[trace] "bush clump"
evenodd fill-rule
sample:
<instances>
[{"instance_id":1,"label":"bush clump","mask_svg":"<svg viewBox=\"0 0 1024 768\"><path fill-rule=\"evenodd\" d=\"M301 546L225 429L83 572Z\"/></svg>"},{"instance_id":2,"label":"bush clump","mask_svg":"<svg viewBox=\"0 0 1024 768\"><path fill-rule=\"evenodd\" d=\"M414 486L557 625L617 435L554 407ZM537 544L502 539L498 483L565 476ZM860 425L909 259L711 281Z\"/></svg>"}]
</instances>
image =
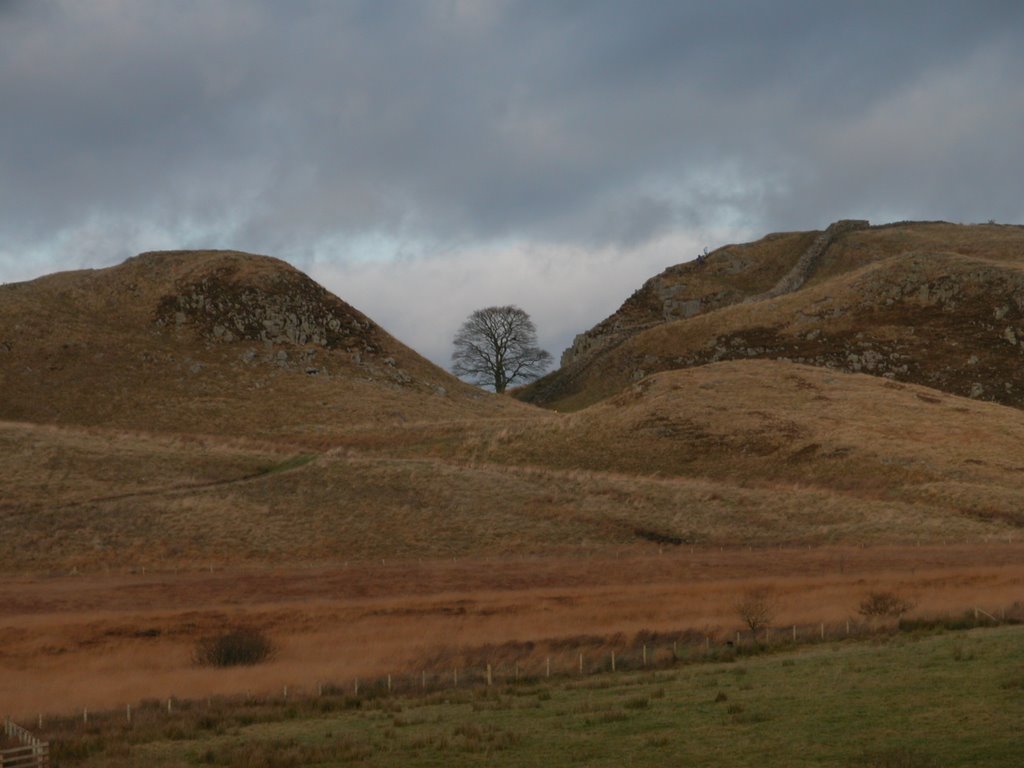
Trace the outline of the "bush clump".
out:
<instances>
[{"instance_id":1,"label":"bush clump","mask_svg":"<svg viewBox=\"0 0 1024 768\"><path fill-rule=\"evenodd\" d=\"M858 613L867 618L893 617L897 618L910 611L914 608L914 604L896 593L889 591L872 591L867 594L858 607Z\"/></svg>"},{"instance_id":2,"label":"bush clump","mask_svg":"<svg viewBox=\"0 0 1024 768\"><path fill-rule=\"evenodd\" d=\"M259 630L250 628L235 628L221 635L201 639L197 644L195 655L196 663L203 666L225 667L254 665L269 660L273 655L274 649L270 639Z\"/></svg>"}]
</instances>

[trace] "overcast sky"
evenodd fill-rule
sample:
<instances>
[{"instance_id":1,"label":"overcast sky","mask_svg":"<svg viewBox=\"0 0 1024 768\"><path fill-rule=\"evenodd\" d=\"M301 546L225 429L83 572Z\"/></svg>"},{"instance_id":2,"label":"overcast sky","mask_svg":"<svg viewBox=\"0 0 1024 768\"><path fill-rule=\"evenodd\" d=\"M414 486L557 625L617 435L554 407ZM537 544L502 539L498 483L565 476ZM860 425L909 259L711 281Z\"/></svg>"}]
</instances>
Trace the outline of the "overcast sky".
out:
<instances>
[{"instance_id":1,"label":"overcast sky","mask_svg":"<svg viewBox=\"0 0 1024 768\"><path fill-rule=\"evenodd\" d=\"M649 276L702 250L784 229L819 229L838 218L1024 222L1024 3L785 0L518 2L514 0L369 0L365 2L276 0L0 0L0 283L65 269L108 266L144 249L232 247L281 257L304 270L422 353L447 367L452 335L470 310L490 304L517 303L535 318L542 342L556 357L572 338L610 313Z\"/></svg>"}]
</instances>

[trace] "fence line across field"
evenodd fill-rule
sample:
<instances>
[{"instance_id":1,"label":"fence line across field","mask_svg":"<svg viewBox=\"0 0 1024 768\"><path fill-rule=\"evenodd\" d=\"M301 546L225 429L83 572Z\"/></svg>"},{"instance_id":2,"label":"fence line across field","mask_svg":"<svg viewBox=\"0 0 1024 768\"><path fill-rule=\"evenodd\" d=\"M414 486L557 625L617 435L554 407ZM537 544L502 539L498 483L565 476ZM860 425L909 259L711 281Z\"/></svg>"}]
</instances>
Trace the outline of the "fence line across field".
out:
<instances>
[{"instance_id":1,"label":"fence line across field","mask_svg":"<svg viewBox=\"0 0 1024 768\"><path fill-rule=\"evenodd\" d=\"M725 640L716 634L666 633L660 644L657 638L604 650L598 647L581 650L577 647L546 655L542 659L518 658L503 662L456 665L446 671L439 669L422 669L398 673L387 673L374 678L354 678L346 685L317 680L307 693L309 699L332 695L375 696L389 694L423 692L477 686L485 688L514 683L536 683L543 679L587 676L596 674L671 668L674 664L732 659L731 654L746 649L800 645L885 630L862 623L853 625L847 620L844 630L828 631L832 624L792 625L792 641L786 628L766 628L757 635L741 631ZM251 690L243 697L246 702L268 702L278 698L283 702L293 699L303 690L301 686L285 685L273 692L257 697ZM170 715L191 710L202 705L169 698L159 702L151 702L148 710L159 709ZM120 710L120 718L129 725L147 712L145 707L129 705ZM82 708L77 718L84 724L117 715ZM39 722L42 727L43 717L40 713Z\"/></svg>"},{"instance_id":2,"label":"fence line across field","mask_svg":"<svg viewBox=\"0 0 1024 768\"><path fill-rule=\"evenodd\" d=\"M640 632L629 643L621 636L579 638L577 643L559 643L554 647L517 654L514 649L492 651L490 659L480 652L460 663L425 667L335 682L319 679L310 686L281 685L274 691L255 696L251 689L243 695L216 697L217 704L262 706L320 700L333 697L368 699L398 695L429 695L447 690L476 688L485 691L502 686L546 684L555 678L569 681L594 675L671 670L682 664L733 660L748 653L761 653L828 641L900 631L897 625L865 621L842 620L837 622L763 627L756 632L742 630L733 634L731 630ZM141 721L187 715L213 706L213 696L200 700L177 699L153 700L101 713L84 708L69 717L48 716L47 725L55 729L91 727L100 722L121 722L124 727L133 728ZM11 762L6 749L0 768L35 768L48 766L49 746L9 720L4 723L10 738L33 739L35 762ZM992 625L1006 621L1004 610L1002 620L979 608L972 609L976 622ZM25 753L25 746L17 748L19 760ZM39 728L43 731L43 715L39 714Z\"/></svg>"}]
</instances>

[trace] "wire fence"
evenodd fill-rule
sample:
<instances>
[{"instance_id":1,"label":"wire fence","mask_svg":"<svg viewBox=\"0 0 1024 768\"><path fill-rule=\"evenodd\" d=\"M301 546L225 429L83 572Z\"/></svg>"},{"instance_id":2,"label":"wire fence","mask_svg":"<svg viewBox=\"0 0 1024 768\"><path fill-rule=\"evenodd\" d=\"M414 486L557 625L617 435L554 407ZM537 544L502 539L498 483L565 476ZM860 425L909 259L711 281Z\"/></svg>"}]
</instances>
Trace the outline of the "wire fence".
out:
<instances>
[{"instance_id":1,"label":"wire fence","mask_svg":"<svg viewBox=\"0 0 1024 768\"><path fill-rule=\"evenodd\" d=\"M692 664L734 661L744 657L790 651L806 645L858 639L921 629L954 629L1024 623L1024 608L1016 604L1010 611L973 609L959 616L930 619L852 620L726 631L718 629L659 632L642 631L628 638L622 635L572 637L536 643L509 643L460 651L458 663L445 664L441 658L429 659L419 668L376 675L281 686L277 689L201 699L150 699L118 709L91 711L85 707L73 714L38 716L38 730L56 740L157 725L173 736L175 729L201 728L209 712L230 713L242 725L263 720L267 712L284 707L322 712L361 706L363 702L398 696L427 696L458 691L514 690L514 686L533 686L584 679L594 676L672 669ZM49 763L4 763L0 766L43 766Z\"/></svg>"}]
</instances>

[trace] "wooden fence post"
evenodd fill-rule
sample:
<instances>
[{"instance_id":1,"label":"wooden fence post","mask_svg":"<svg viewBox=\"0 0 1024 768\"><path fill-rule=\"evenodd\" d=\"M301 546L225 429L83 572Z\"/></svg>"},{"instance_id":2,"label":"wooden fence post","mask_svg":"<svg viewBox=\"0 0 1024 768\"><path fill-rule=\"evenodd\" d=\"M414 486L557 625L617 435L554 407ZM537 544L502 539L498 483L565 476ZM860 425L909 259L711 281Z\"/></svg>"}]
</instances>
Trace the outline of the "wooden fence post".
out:
<instances>
[{"instance_id":1,"label":"wooden fence post","mask_svg":"<svg viewBox=\"0 0 1024 768\"><path fill-rule=\"evenodd\" d=\"M796 625L793 625L792 630L793 642L797 642L797 629Z\"/></svg>"},{"instance_id":2,"label":"wooden fence post","mask_svg":"<svg viewBox=\"0 0 1024 768\"><path fill-rule=\"evenodd\" d=\"M486 677L487 685L489 688L492 684L492 669L490 664L487 664L486 669Z\"/></svg>"},{"instance_id":3,"label":"wooden fence post","mask_svg":"<svg viewBox=\"0 0 1024 768\"><path fill-rule=\"evenodd\" d=\"M615 673L616 669L615 653L613 650L611 653L611 671Z\"/></svg>"},{"instance_id":4,"label":"wooden fence post","mask_svg":"<svg viewBox=\"0 0 1024 768\"><path fill-rule=\"evenodd\" d=\"M129 704L127 705L126 706L126 719L129 724L131 723L131 705Z\"/></svg>"},{"instance_id":5,"label":"wooden fence post","mask_svg":"<svg viewBox=\"0 0 1024 768\"><path fill-rule=\"evenodd\" d=\"M354 683L354 695L358 696L359 690L359 682L358 678L355 678Z\"/></svg>"},{"instance_id":6,"label":"wooden fence post","mask_svg":"<svg viewBox=\"0 0 1024 768\"><path fill-rule=\"evenodd\" d=\"M550 678L551 674L551 658L549 655L546 660L546 677Z\"/></svg>"},{"instance_id":7,"label":"wooden fence post","mask_svg":"<svg viewBox=\"0 0 1024 768\"><path fill-rule=\"evenodd\" d=\"M387 689L390 694L392 690L392 681L391 674L387 674Z\"/></svg>"},{"instance_id":8,"label":"wooden fence post","mask_svg":"<svg viewBox=\"0 0 1024 768\"><path fill-rule=\"evenodd\" d=\"M647 664L647 646L645 642L642 647L642 663L645 668Z\"/></svg>"},{"instance_id":9,"label":"wooden fence post","mask_svg":"<svg viewBox=\"0 0 1024 768\"><path fill-rule=\"evenodd\" d=\"M583 654L584 653L580 652L579 657L579 673L582 675L584 671L584 667Z\"/></svg>"}]
</instances>

